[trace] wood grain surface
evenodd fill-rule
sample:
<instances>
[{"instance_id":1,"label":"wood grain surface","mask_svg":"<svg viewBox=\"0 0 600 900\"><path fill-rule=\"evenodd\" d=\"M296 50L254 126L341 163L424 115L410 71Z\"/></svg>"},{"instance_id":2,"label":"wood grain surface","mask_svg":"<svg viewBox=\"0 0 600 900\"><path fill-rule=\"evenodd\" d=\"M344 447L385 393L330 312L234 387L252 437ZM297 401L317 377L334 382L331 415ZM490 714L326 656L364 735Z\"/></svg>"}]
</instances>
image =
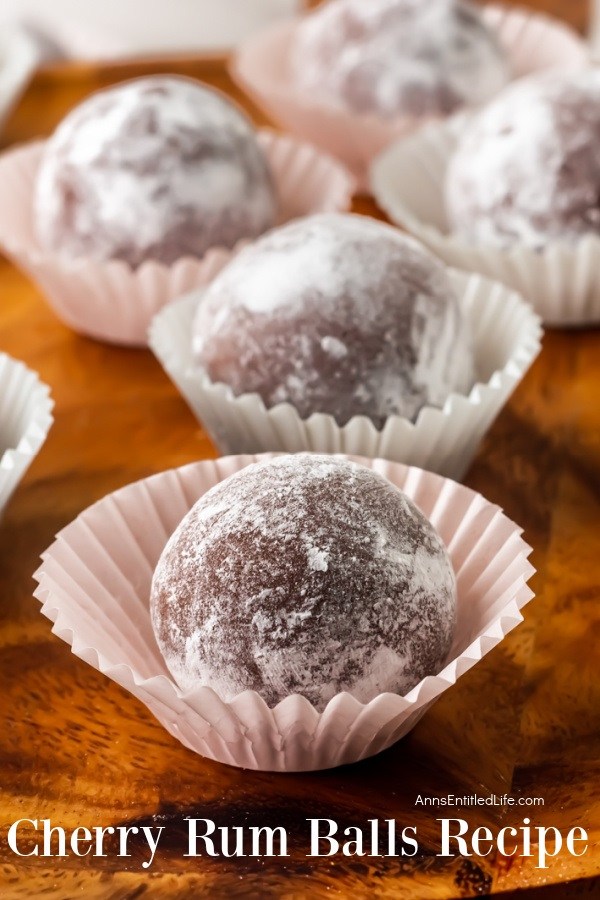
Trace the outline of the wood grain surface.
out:
<instances>
[{"instance_id":1,"label":"wood grain surface","mask_svg":"<svg viewBox=\"0 0 600 900\"><path fill-rule=\"evenodd\" d=\"M167 734L139 702L72 655L67 645L53 636L32 595L32 573L54 534L89 504L122 485L148 474L215 454L215 450L150 352L112 348L75 335L54 317L36 286L0 259L0 348L29 363L53 389L57 419L47 442L12 501L0 527L0 697L0 896L69 898L310 897L453 898L495 894L540 897L600 897L600 551L600 331L548 332L539 358L488 435L466 481L523 526L538 572L532 583L538 597L526 611L526 622L447 692L407 738L381 756L358 765L324 773L287 776L246 772L212 763L189 752ZM565 854L547 870L536 870L533 859L480 858L440 860L436 812L415 805L416 795L441 796L448 794L542 796L546 805L533 811L520 807L455 810L473 825L519 823L528 813L537 825L584 826L590 834L590 850L580 859ZM96 88L145 71L177 71L197 76L239 97L220 60L183 60L98 68L82 65L60 66L39 74L3 134L4 145L47 134L71 106ZM150 873L143 869L139 849L129 858L18 859L6 849L5 828L20 817L49 818L62 826L166 823L170 828ZM363 825L372 817L418 826L421 851L415 859L306 859L306 817L330 817L345 825ZM191 814L213 818L219 824L285 825L295 845L290 858L186 859L182 817ZM585 3L554 0L551 9L583 27ZM362 199L356 209L377 215L372 203ZM265 120L246 104L259 123Z\"/></svg>"}]
</instances>

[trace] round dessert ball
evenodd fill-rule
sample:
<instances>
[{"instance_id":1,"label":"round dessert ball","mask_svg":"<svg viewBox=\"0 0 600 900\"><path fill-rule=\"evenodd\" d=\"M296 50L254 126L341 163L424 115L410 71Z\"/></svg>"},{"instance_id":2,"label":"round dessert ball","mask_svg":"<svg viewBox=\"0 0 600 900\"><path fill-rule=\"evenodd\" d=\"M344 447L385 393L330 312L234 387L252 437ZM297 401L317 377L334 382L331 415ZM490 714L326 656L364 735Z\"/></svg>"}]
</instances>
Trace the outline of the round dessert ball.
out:
<instances>
[{"instance_id":1,"label":"round dessert ball","mask_svg":"<svg viewBox=\"0 0 600 900\"><path fill-rule=\"evenodd\" d=\"M447 552L431 524L403 493L379 475L356 463L330 456L299 454L256 463L224 480L203 496L185 517L165 547L154 574L151 597L151 615L156 638L168 668L183 691L209 685L226 701L246 690L256 690L271 707L290 694L302 694L320 711L339 691L347 691L363 703L386 691L403 694L443 666L452 642L456 611L455 577Z\"/></svg>"},{"instance_id":2,"label":"round dessert ball","mask_svg":"<svg viewBox=\"0 0 600 900\"><path fill-rule=\"evenodd\" d=\"M212 381L228 384L235 395L257 392L268 408L285 401L293 405L303 419L316 412L330 414L341 427L356 415L368 416L378 429L394 414L414 419L424 405L441 406L452 391L467 393L474 382L473 355L469 333L444 265L415 241L391 227L361 215L323 214L296 221L272 232L238 254L201 295L193 327L193 348L196 362Z\"/></svg>"},{"instance_id":3,"label":"round dessert ball","mask_svg":"<svg viewBox=\"0 0 600 900\"><path fill-rule=\"evenodd\" d=\"M43 248L71 258L122 259L134 267L149 259L169 264L184 256L201 257L211 246L233 247L241 238L254 238L275 224L276 199L272 173L248 119L222 95L189 79L170 76L139 78L92 95L67 116L45 147L35 187L34 216L38 239Z\"/></svg>"},{"instance_id":4,"label":"round dessert ball","mask_svg":"<svg viewBox=\"0 0 600 900\"><path fill-rule=\"evenodd\" d=\"M538 249L554 239L573 241L588 233L600 234L600 71L591 69L575 73L537 76L515 84L482 110L465 131L449 164L446 180L446 203L450 227L471 242L506 247L519 243Z\"/></svg>"},{"instance_id":5,"label":"round dessert ball","mask_svg":"<svg viewBox=\"0 0 600 900\"><path fill-rule=\"evenodd\" d=\"M403 115L418 116L449 114L461 106L481 104L503 87L509 78L508 64L493 33L486 27L478 8L463 0L332 0L305 18L299 27L291 56L292 76L302 90L315 91L353 112L372 114L385 118Z\"/></svg>"}]
</instances>

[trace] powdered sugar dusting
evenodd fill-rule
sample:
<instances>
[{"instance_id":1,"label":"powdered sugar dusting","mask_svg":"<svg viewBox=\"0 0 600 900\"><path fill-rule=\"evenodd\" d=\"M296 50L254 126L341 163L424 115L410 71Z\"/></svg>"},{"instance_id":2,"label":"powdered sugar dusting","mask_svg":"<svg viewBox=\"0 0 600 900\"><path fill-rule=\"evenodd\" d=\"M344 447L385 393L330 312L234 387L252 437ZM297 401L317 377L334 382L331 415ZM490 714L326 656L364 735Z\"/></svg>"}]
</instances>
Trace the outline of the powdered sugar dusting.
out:
<instances>
[{"instance_id":1,"label":"powdered sugar dusting","mask_svg":"<svg viewBox=\"0 0 600 900\"><path fill-rule=\"evenodd\" d=\"M248 119L224 97L186 78L156 76L134 80L94 95L78 107L64 120L48 143L40 169L35 200L37 233L42 244L71 256L120 257L136 265L148 257L170 262L184 255L202 256L211 245L232 246L242 237L256 237L275 222L276 201L271 174Z\"/></svg>"},{"instance_id":2,"label":"powdered sugar dusting","mask_svg":"<svg viewBox=\"0 0 600 900\"><path fill-rule=\"evenodd\" d=\"M468 392L474 380L472 343L443 264L416 242L394 229L366 217L324 213L300 220L273 231L237 255L201 296L193 328L194 357L212 380L228 384L236 394L258 392L268 407L287 400L304 416L316 412L331 413L342 426L354 415L367 415L380 428L390 414L414 418L424 404L442 405L451 391Z\"/></svg>"},{"instance_id":3,"label":"powdered sugar dusting","mask_svg":"<svg viewBox=\"0 0 600 900\"><path fill-rule=\"evenodd\" d=\"M348 351L344 343L340 340L330 335L327 335L322 338L320 342L322 349L329 355L335 359L341 359L347 355Z\"/></svg>"},{"instance_id":4,"label":"powdered sugar dusting","mask_svg":"<svg viewBox=\"0 0 600 900\"><path fill-rule=\"evenodd\" d=\"M328 568L329 551L319 549L313 546L308 546L307 551L307 563L309 568L313 571L319 571L326 572Z\"/></svg>"},{"instance_id":5,"label":"powdered sugar dusting","mask_svg":"<svg viewBox=\"0 0 600 900\"><path fill-rule=\"evenodd\" d=\"M476 7L461 0L331 0L305 19L299 28L291 62L294 79L302 90L323 92L331 100L358 112L374 113L384 117L406 114L420 115L448 113L462 105L477 105L494 95L508 80L508 65L494 37L489 31Z\"/></svg>"},{"instance_id":6,"label":"powdered sugar dusting","mask_svg":"<svg viewBox=\"0 0 600 900\"><path fill-rule=\"evenodd\" d=\"M481 112L466 130L449 165L446 180L446 201L449 219L454 229L476 243L506 246L518 243L540 248L550 239L574 239L588 232L600 233L600 72L591 69L581 72L536 76L515 84Z\"/></svg>"},{"instance_id":7,"label":"powdered sugar dusting","mask_svg":"<svg viewBox=\"0 0 600 900\"><path fill-rule=\"evenodd\" d=\"M339 691L348 690L364 703L383 690L404 693L442 665L450 646L455 616L455 582L448 556L431 526L403 494L381 477L359 465L334 458L301 454L252 465L209 491L188 514L166 546L156 570L152 587L151 614L158 641L170 671L184 690L207 683L226 700L247 689L255 689L272 705L291 693L303 694L320 709Z\"/></svg>"},{"instance_id":8,"label":"powdered sugar dusting","mask_svg":"<svg viewBox=\"0 0 600 900\"><path fill-rule=\"evenodd\" d=\"M251 313L262 314L275 313L290 317L297 313L308 291L318 288L322 302L332 306L343 292L348 292L353 313L367 319L370 311L364 300L365 291L380 280L379 273L393 249L408 258L427 255L433 268L436 262L417 242L390 227L364 216L327 213L314 215L291 223L273 231L238 254L211 284L204 297L201 309L212 315L212 329L217 330L226 317L226 307L219 316L220 298L225 294L232 297L236 305ZM332 335L324 338L331 347ZM438 264L438 274L442 267Z\"/></svg>"}]
</instances>

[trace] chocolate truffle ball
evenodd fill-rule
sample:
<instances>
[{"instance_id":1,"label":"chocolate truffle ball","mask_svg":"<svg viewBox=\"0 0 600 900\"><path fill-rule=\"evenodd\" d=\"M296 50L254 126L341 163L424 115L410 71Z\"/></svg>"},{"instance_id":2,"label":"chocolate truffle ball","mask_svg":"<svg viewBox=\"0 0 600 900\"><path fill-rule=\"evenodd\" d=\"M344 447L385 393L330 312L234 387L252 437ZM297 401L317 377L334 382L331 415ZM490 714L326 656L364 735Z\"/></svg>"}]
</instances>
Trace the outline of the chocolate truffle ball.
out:
<instances>
[{"instance_id":1,"label":"chocolate truffle ball","mask_svg":"<svg viewBox=\"0 0 600 900\"><path fill-rule=\"evenodd\" d=\"M378 429L394 414L414 419L424 405L441 406L452 391L468 393L474 379L470 335L443 264L413 240L393 228L364 216L324 214L302 219L274 231L238 254L201 295L193 327L194 360L212 381L228 384L235 395L256 392L269 408L281 402L290 402L304 419L316 412L331 414L341 427L356 415L368 416Z\"/></svg>"},{"instance_id":2,"label":"chocolate truffle ball","mask_svg":"<svg viewBox=\"0 0 600 900\"><path fill-rule=\"evenodd\" d=\"M149 258L169 265L183 256L201 257L211 246L233 247L239 239L256 237L275 223L276 199L271 172L251 126L243 114L220 94L186 78L156 76L134 80L95 94L70 112L46 145L37 177L34 202L34 217L39 243L46 249L71 258L120 259L135 267Z\"/></svg>"},{"instance_id":3,"label":"chocolate truffle ball","mask_svg":"<svg viewBox=\"0 0 600 900\"><path fill-rule=\"evenodd\" d=\"M431 524L403 493L379 475L358 464L330 456L300 454L257 463L231 476L205 494L185 517L165 547L154 574L151 598L151 616L157 640L169 670L183 691L207 684L227 701L247 689L256 690L271 707L290 694L302 694L320 710L340 691L347 691L363 703L386 691L404 694L428 675L437 673L444 664L452 642L456 604L455 577L447 552Z\"/></svg>"},{"instance_id":4,"label":"chocolate truffle ball","mask_svg":"<svg viewBox=\"0 0 600 900\"><path fill-rule=\"evenodd\" d=\"M462 106L482 103L503 87L508 79L508 65L494 35L486 26L476 7L462 0L332 0L305 18L298 30L291 58L293 78L302 90L312 91L356 113L371 113L383 118L448 114Z\"/></svg>"},{"instance_id":5,"label":"chocolate truffle ball","mask_svg":"<svg viewBox=\"0 0 600 900\"><path fill-rule=\"evenodd\" d=\"M573 241L589 233L600 234L600 71L591 69L575 73L537 76L513 85L479 113L463 134L448 167L446 181L446 201L450 227L470 242L508 247L518 243L539 249L551 240Z\"/></svg>"}]
</instances>

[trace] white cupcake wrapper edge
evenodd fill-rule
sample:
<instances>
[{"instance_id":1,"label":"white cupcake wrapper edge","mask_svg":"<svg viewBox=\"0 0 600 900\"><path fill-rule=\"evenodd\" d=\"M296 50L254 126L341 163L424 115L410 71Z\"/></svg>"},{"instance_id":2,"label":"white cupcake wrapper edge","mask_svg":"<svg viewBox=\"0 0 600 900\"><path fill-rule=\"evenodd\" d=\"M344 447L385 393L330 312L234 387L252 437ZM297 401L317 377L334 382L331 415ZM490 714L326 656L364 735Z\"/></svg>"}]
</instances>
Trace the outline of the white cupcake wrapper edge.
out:
<instances>
[{"instance_id":1,"label":"white cupcake wrapper edge","mask_svg":"<svg viewBox=\"0 0 600 900\"><path fill-rule=\"evenodd\" d=\"M227 385L213 383L194 368L190 336L197 295L189 295L169 306L154 319L149 332L149 345L198 418L223 453L250 453L270 451L296 452L301 450L317 452L337 452L384 458L422 467L459 480L471 463L481 439L539 352L541 345L541 329L539 319L517 294L480 276L451 271L451 276L473 334L475 351L480 363L494 353L503 357L489 374L486 383L477 382L468 396L451 394L443 408L423 407L415 422L399 416L391 416L379 432L367 417L356 417L341 428L330 415L315 413L304 421L290 403L282 403L268 410L258 394L246 394L236 397ZM505 331L502 355L498 350L499 334Z\"/></svg>"},{"instance_id":2,"label":"white cupcake wrapper edge","mask_svg":"<svg viewBox=\"0 0 600 900\"><path fill-rule=\"evenodd\" d=\"M53 421L52 410L53 404L48 386L42 382L36 372L4 353L0 353L0 432L3 436L3 445L8 444L0 455L0 515L2 514L13 493L45 441Z\"/></svg>"},{"instance_id":3,"label":"white cupcake wrapper edge","mask_svg":"<svg viewBox=\"0 0 600 900\"><path fill-rule=\"evenodd\" d=\"M547 326L558 327L578 327L600 322L600 267L593 262L600 257L600 236L589 235L572 244L561 241L553 241L540 251L520 244L507 249L489 245L476 246L449 232L444 203L444 179L447 166L459 136L468 121L468 117L463 114L441 123L432 124L411 137L393 144L376 159L371 170L371 187L378 204L392 221L406 229L449 265L479 273L502 282L517 291L528 300Z\"/></svg>"}]
</instances>

